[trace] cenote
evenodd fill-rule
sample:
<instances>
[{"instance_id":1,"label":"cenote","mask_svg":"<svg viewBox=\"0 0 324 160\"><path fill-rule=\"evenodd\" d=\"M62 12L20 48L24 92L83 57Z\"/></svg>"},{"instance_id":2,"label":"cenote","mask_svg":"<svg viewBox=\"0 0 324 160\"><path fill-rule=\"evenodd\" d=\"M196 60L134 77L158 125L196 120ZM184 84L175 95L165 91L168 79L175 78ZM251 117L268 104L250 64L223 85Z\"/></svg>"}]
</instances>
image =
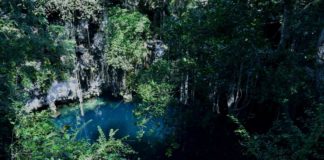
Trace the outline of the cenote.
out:
<instances>
[{"instance_id":1,"label":"cenote","mask_svg":"<svg viewBox=\"0 0 324 160\"><path fill-rule=\"evenodd\" d=\"M96 141L99 136L98 127L102 128L107 138L111 129L118 130L114 137L117 138L126 138L125 141L132 146L132 147L137 153L131 157L132 159L139 158L144 159L159 158L159 156L164 155L164 143L166 140L171 129L164 124L162 119L151 119L143 126L138 125L138 123L142 117L134 117L133 111L137 104L130 103L126 103L122 101L103 99L105 98L95 98L87 101L82 104L84 108L84 116L81 116L79 106L77 103L67 105L63 105L59 111L61 115L53 120L57 128L69 128L70 131L77 131L77 140L86 140L92 143Z\"/></svg>"}]
</instances>

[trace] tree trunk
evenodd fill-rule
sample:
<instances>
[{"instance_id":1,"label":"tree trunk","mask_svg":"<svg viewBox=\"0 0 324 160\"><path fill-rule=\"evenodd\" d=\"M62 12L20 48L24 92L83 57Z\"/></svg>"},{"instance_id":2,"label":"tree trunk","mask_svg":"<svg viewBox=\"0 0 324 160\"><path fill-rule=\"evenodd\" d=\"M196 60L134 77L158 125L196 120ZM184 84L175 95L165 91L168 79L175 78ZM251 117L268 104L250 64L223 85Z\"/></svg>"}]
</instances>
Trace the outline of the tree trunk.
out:
<instances>
[{"instance_id":1,"label":"tree trunk","mask_svg":"<svg viewBox=\"0 0 324 160\"><path fill-rule=\"evenodd\" d=\"M289 37L289 33L290 27L289 29L290 24L291 12L291 1L289 0L283 0L283 17L281 27L281 34L280 41L278 46L278 50L280 50L284 49L287 45L287 41Z\"/></svg>"},{"instance_id":2,"label":"tree trunk","mask_svg":"<svg viewBox=\"0 0 324 160\"><path fill-rule=\"evenodd\" d=\"M182 80L180 90L180 102L184 104L188 104L188 100L189 86L189 75L187 71L186 73L182 75Z\"/></svg>"},{"instance_id":3,"label":"tree trunk","mask_svg":"<svg viewBox=\"0 0 324 160\"><path fill-rule=\"evenodd\" d=\"M320 103L324 103L324 68L324 29L323 27L321 34L319 38L318 44L317 61L316 79L316 84L317 96Z\"/></svg>"},{"instance_id":4,"label":"tree trunk","mask_svg":"<svg viewBox=\"0 0 324 160\"><path fill-rule=\"evenodd\" d=\"M227 115L228 113L228 102L227 93L225 89L220 89L219 92L217 104L217 113L221 115Z\"/></svg>"}]
</instances>

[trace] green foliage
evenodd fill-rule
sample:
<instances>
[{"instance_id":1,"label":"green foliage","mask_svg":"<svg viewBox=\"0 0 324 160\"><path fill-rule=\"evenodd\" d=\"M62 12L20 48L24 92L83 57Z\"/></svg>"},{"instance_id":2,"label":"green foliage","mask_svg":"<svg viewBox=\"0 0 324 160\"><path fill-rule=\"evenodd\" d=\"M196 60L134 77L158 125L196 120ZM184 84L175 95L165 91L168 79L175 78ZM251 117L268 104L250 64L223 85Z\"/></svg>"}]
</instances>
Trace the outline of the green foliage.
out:
<instances>
[{"instance_id":1,"label":"green foliage","mask_svg":"<svg viewBox=\"0 0 324 160\"><path fill-rule=\"evenodd\" d=\"M130 146L124 143L123 142L123 141L119 139L115 139L114 136L118 130L114 130L112 129L110 130L108 140L106 137L104 133L100 127L98 127L99 135L98 142L93 145L93 146L95 149L93 153L90 153L94 156L91 156L91 159L103 159L114 160L123 159L126 155L133 154L135 153Z\"/></svg>"},{"instance_id":2,"label":"green foliage","mask_svg":"<svg viewBox=\"0 0 324 160\"><path fill-rule=\"evenodd\" d=\"M240 124L255 114L250 109L255 107L259 109L270 103L274 103L280 107L286 107L298 111L310 107L304 107L309 103L317 103L314 97L316 93L314 89L314 78L311 74L314 69L314 56L317 48L316 44L323 26L323 15L317 14L324 11L318 7L323 6L323 2L303 0L299 1L225 1L219 0L199 1L178 1L174 0L168 6L171 12L169 16L164 18L161 29L163 39L167 44L169 49L166 56L171 64L175 65L172 75L171 81L181 90L182 85L187 82L193 105L198 106L197 110L203 112L213 112L215 106L219 108L219 100L222 95L228 104L230 98L240 96L237 104L229 107L230 112L237 114L240 120L232 117L233 121L238 123L240 126L235 132L246 140L250 140L248 131ZM275 140L277 135L268 133L274 137L255 140L262 145L255 147L256 151L253 153L260 159L272 159L297 158L289 154L297 150L311 152L311 148L300 146L308 146L309 142L300 142L300 139L305 139L310 133L305 133L291 126L290 137ZM268 145L272 145L273 152L264 148ZM281 141L289 141L287 146L281 145ZM270 157L276 152L282 154L277 157ZM280 42L275 42L275 36L280 37ZM189 80L182 78L183 74L187 74ZM268 26L276 32L269 33ZM280 144L268 144L272 141L276 141ZM305 155L296 154L305 159ZM280 24L277 28L271 25ZM270 110L275 110L275 108L266 108ZM226 94L221 94L224 89ZM201 105L194 104L199 102ZM285 126L281 124L277 126ZM318 131L314 133L322 133Z\"/></svg>"},{"instance_id":3,"label":"green foliage","mask_svg":"<svg viewBox=\"0 0 324 160\"><path fill-rule=\"evenodd\" d=\"M285 118L281 120L276 121L271 129L265 134L258 135L254 135L251 139L246 142L249 153L254 155L257 159L268 160L276 159L291 160L301 160L314 158L319 159L323 158L324 156L320 151L322 146L324 142L322 140L324 131L323 129L324 121L323 110L323 106L319 106L314 110L307 113L309 117L308 120L304 120L303 122L305 126L303 127L298 126L289 119Z\"/></svg>"},{"instance_id":4,"label":"green foliage","mask_svg":"<svg viewBox=\"0 0 324 160\"><path fill-rule=\"evenodd\" d=\"M134 79L136 82L137 83L144 83L148 81L152 80L159 83L165 83L173 80L171 79L176 77L172 77L172 71L173 67L171 63L166 60L161 59L163 60L158 60L158 61L153 63L149 68L141 70L138 74Z\"/></svg>"},{"instance_id":5,"label":"green foliage","mask_svg":"<svg viewBox=\"0 0 324 160\"><path fill-rule=\"evenodd\" d=\"M0 17L0 59L2 60L0 63L1 68L0 73L4 78L4 86L0 88L6 90L10 90L8 97L3 100L6 103L7 107L19 108L22 106L10 105L15 99L24 102L26 101L28 97L26 91L37 88L40 90L40 94L43 94L49 87L53 80L57 80L65 79L72 70L75 62L75 42L70 40L63 26L57 25L51 25L47 23L44 7L44 1L37 1L33 2L29 1L1 1L1 9L7 13Z\"/></svg>"},{"instance_id":6,"label":"green foliage","mask_svg":"<svg viewBox=\"0 0 324 160\"><path fill-rule=\"evenodd\" d=\"M171 93L172 89L172 85L165 83L157 83L154 81L149 81L149 82L142 84L141 84L137 87L136 92L141 100L135 112L135 115L139 115L151 117L151 116L155 117L159 117L164 115L168 106L169 105L172 98Z\"/></svg>"},{"instance_id":7,"label":"green foliage","mask_svg":"<svg viewBox=\"0 0 324 160\"><path fill-rule=\"evenodd\" d=\"M56 12L59 12L59 15L62 20L67 21L83 20L87 19L88 20L92 19L94 21L98 21L98 17L96 15L101 12L103 8L102 9L101 1L99 0L47 0L45 4L46 13L49 14Z\"/></svg>"},{"instance_id":8,"label":"green foliage","mask_svg":"<svg viewBox=\"0 0 324 160\"><path fill-rule=\"evenodd\" d=\"M16 143L14 143L12 147L13 159L54 159L76 159L85 153L89 152L90 144L85 141L75 141L71 135L66 132L68 131L64 129L60 130L57 130L51 121L50 114L49 112L44 111L35 114L25 115L19 117L18 122L15 126L15 132L17 139Z\"/></svg>"},{"instance_id":9,"label":"green foliage","mask_svg":"<svg viewBox=\"0 0 324 160\"><path fill-rule=\"evenodd\" d=\"M144 64L145 58L149 53L145 41L150 37L150 33L149 29L150 25L148 18L136 11L131 11L115 7L109 9L109 24L106 29L106 33L108 34L107 42L107 46L105 51L106 59L107 63L113 67L127 71L133 70L137 67Z\"/></svg>"},{"instance_id":10,"label":"green foliage","mask_svg":"<svg viewBox=\"0 0 324 160\"><path fill-rule=\"evenodd\" d=\"M234 132L237 136L241 137L241 139L242 143L246 143L245 142L250 140L250 136L247 130L246 129L235 116L231 115L228 116L228 118L235 124L239 126L234 130Z\"/></svg>"},{"instance_id":11,"label":"green foliage","mask_svg":"<svg viewBox=\"0 0 324 160\"><path fill-rule=\"evenodd\" d=\"M43 112L32 115L14 115L14 113L19 113L21 108L24 104L30 98L27 91L39 88L39 94L44 94L48 89L53 80L61 80L66 79L73 69L76 58L75 55L75 41L70 39L64 27L60 25L53 25L48 23L45 11L45 1L5 1L0 2L1 11L0 22L0 54L1 100L1 107L5 113L9 113L5 117L6 121L1 120L1 124L9 121L15 125L14 135L17 140L12 146L12 158L15 159L77 159L84 154L91 154L91 145L86 142L80 141L76 141L68 133L55 129L51 121L51 118L48 113ZM3 146L1 145L1 151Z\"/></svg>"},{"instance_id":12,"label":"green foliage","mask_svg":"<svg viewBox=\"0 0 324 160\"><path fill-rule=\"evenodd\" d=\"M246 81L248 74L254 74L255 69L258 65L259 58L263 56L261 45L264 41L260 37L259 23L258 19L252 16L255 10L251 7L245 5L238 1L224 1L212 0L207 3L191 2L182 3L187 5L186 10L179 14L166 18L162 32L164 40L169 45L168 56L176 65L174 77L179 79L178 83L183 83L184 79L179 78L183 73L189 73L189 88L197 88L198 92L203 94L207 97L213 91L213 88L228 88L231 80L238 81L240 76L247 76L240 79Z\"/></svg>"},{"instance_id":13,"label":"green foliage","mask_svg":"<svg viewBox=\"0 0 324 160\"><path fill-rule=\"evenodd\" d=\"M238 98L229 111L241 117L228 116L230 120L239 126L234 132L246 142L249 153L260 159L295 159L322 158L317 148L322 145L323 121L322 106L316 111L312 111L310 115L297 113L295 117L277 121L266 134L250 134L242 124L254 114L251 108L269 106L286 107L297 112L311 108L319 103L317 98L324 95L317 95L315 85L316 55L318 36L323 26L323 0L292 0L252 1L220 0L170 0L160 1L156 0L114 1L123 3L126 8L134 4L138 10L128 10L117 7L103 8L103 0L1 0L0 5L0 111L11 115L1 119L1 123L15 122L15 134L17 141L12 146L13 159L120 159L133 152L129 146L122 141L113 137L116 131L111 130L108 139L99 127L100 136L98 142L92 145L84 141L76 141L64 130L59 130L54 127L47 112L43 112L27 115L16 114L29 98L28 92L38 87L41 95L46 92L53 80L67 79L76 62L75 49L76 43L65 30L64 24L75 24L82 21L97 22L105 9L108 13L108 24L105 29L106 37L104 55L106 63L113 68L122 71L127 80L127 87L136 92L139 104L134 115L146 117L139 120L139 126L144 126L150 118L164 116L171 101L179 97L174 96L188 94L188 113L199 112L213 115L219 99ZM162 59L148 66L150 53L145 42L153 36L151 30L158 31L159 35L169 48ZM171 156L172 150L168 150L166 156ZM298 118L309 118L299 122ZM173 150L179 146L171 146ZM153 27L148 17L153 21ZM139 136L145 133L141 130ZM300 127L300 123L307 126ZM270 33L271 29L276 31Z\"/></svg>"},{"instance_id":14,"label":"green foliage","mask_svg":"<svg viewBox=\"0 0 324 160\"><path fill-rule=\"evenodd\" d=\"M111 130L107 140L104 133L99 127L98 129L100 134L97 143L91 144L84 140L75 140L78 131L74 131L71 133L68 126L64 126L61 130L54 126L50 116L50 112L46 111L42 111L34 114L26 115L22 115L17 119L18 124L15 125L15 134L17 141L12 146L12 159L84 159L91 159L95 160L98 159L115 160L124 159L127 155L135 153L130 146L124 143L122 139L117 139L113 137L117 131Z\"/></svg>"},{"instance_id":15,"label":"green foliage","mask_svg":"<svg viewBox=\"0 0 324 160\"><path fill-rule=\"evenodd\" d=\"M153 63L149 68L140 70L141 71L137 74L132 83L135 89L137 96L137 100L139 103L134 113L136 117L143 117L138 120L138 125L144 127L149 120L154 117L162 117L166 115L166 112L173 99L172 95L173 95L174 86L171 82L172 78L172 73L171 71L173 66L168 61L164 60L160 60ZM144 134L144 131L139 132L139 137Z\"/></svg>"}]
</instances>

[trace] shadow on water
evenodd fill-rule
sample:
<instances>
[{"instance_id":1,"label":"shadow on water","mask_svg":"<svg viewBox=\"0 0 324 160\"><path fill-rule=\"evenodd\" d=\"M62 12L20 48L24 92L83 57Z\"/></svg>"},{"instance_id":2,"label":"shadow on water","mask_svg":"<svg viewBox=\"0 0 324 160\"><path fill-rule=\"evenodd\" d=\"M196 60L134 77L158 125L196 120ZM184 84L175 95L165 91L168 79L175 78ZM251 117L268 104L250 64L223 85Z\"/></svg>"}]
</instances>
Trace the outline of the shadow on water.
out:
<instances>
[{"instance_id":1,"label":"shadow on water","mask_svg":"<svg viewBox=\"0 0 324 160\"><path fill-rule=\"evenodd\" d=\"M86 139L92 143L96 141L99 135L98 130L99 125L107 136L109 133L110 129L119 130L114 137L119 138L128 137L127 141L134 149L142 159L157 159L159 155L163 154L163 144L168 132L167 129L163 123L163 120L159 119L150 120L146 125L144 129L145 133L143 137L140 139L137 138L138 134L141 129L140 127L136 125L137 119L133 114L133 110L136 105L129 103L125 103L121 101L111 101L97 98L99 99L93 99L88 101L83 104L85 111L85 115L80 117L80 113L78 104L71 105L62 107L60 116L54 120L55 125L60 128L68 126L71 130L75 130L80 129L77 136L77 140Z\"/></svg>"}]
</instances>

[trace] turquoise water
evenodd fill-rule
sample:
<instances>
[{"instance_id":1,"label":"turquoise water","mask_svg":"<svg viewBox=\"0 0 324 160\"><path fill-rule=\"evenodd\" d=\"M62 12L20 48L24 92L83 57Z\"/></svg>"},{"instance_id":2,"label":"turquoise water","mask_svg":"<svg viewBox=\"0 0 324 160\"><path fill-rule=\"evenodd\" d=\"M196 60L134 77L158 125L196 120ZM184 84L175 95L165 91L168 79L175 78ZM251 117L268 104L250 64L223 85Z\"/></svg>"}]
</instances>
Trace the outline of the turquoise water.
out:
<instances>
[{"instance_id":1,"label":"turquoise water","mask_svg":"<svg viewBox=\"0 0 324 160\"><path fill-rule=\"evenodd\" d=\"M80 116L79 104L74 104L61 107L59 111L62 114L54 120L55 125L60 128L68 127L72 131L78 131L77 140L85 139L91 142L97 141L98 135L98 126L100 126L106 135L106 137L109 133L110 129L119 129L115 137L118 138L128 137L125 142L129 143L139 154L154 154L154 152L161 152L159 148L163 143L163 142L167 136L167 130L161 119L150 120L146 123L145 127L140 127L136 125L138 117L135 117L132 112L136 105L129 103L125 103L121 101L112 101L96 98L83 103L84 111L84 116ZM139 132L144 130L144 135L139 138Z\"/></svg>"}]
</instances>

